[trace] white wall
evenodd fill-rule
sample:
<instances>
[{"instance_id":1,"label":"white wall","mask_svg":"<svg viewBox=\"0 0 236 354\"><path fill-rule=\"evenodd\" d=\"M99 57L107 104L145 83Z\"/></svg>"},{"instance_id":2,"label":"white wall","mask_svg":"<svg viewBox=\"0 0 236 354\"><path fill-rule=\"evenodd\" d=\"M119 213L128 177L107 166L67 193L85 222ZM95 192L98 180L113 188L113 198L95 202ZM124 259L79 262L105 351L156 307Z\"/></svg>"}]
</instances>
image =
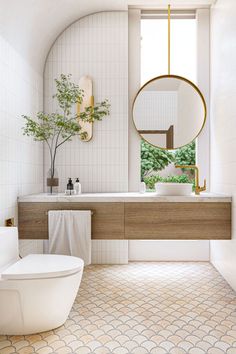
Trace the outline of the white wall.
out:
<instances>
[{"instance_id":1,"label":"white wall","mask_svg":"<svg viewBox=\"0 0 236 354\"><path fill-rule=\"evenodd\" d=\"M165 130L169 129L170 125L176 125L178 117L178 96L177 91L143 91L139 93L134 106L134 119L137 129L142 130Z\"/></svg>"},{"instance_id":2,"label":"white wall","mask_svg":"<svg viewBox=\"0 0 236 354\"><path fill-rule=\"evenodd\" d=\"M210 10L208 9L199 8L196 12L197 26L197 85L204 97L206 103L207 109L207 117L206 122L204 128L196 141L196 156L197 164L200 170L200 174L199 179L202 186L205 178L207 182L207 191L211 190L210 189L210 96L210 29Z\"/></svg>"},{"instance_id":3,"label":"white wall","mask_svg":"<svg viewBox=\"0 0 236 354\"><path fill-rule=\"evenodd\" d=\"M78 83L80 77L84 75L90 75L93 80L95 103L107 98L111 105L111 115L100 122L95 122L93 139L89 142L81 142L77 136L72 141L65 144L59 152L56 163L60 180L60 191L64 191L68 177L79 177L82 184L83 192L116 192L128 190L128 12L103 12L87 16L79 20L66 29L58 38L51 49L46 64L44 77L45 83L44 100L45 104L44 109L49 112L57 108L52 100L52 96L55 91L54 79L59 77L61 73L72 74L72 80ZM46 173L49 168L47 151L45 149Z\"/></svg>"},{"instance_id":4,"label":"white wall","mask_svg":"<svg viewBox=\"0 0 236 354\"><path fill-rule=\"evenodd\" d=\"M129 188L129 192L138 191L140 187L141 173L140 165L141 161L140 153L141 151L140 144L141 140L139 135L134 125L132 115L132 107L135 96L140 87L140 73L141 75L140 66L141 62L140 49L141 44L140 41L140 19L141 11L138 9L130 9L129 7L128 14L128 69L129 105L129 137L128 135L129 145L128 153L129 155L129 163L128 170Z\"/></svg>"},{"instance_id":5,"label":"white wall","mask_svg":"<svg viewBox=\"0 0 236 354\"><path fill-rule=\"evenodd\" d=\"M235 0L218 0L211 13L211 189L213 192L226 193L233 196L233 206L232 210L233 224L232 229L233 233L231 241L211 241L211 261L222 274L233 288L236 290L236 229L235 224L236 212L236 208L234 199L236 194L236 94L236 47L235 43L236 33L236 4Z\"/></svg>"},{"instance_id":6,"label":"white wall","mask_svg":"<svg viewBox=\"0 0 236 354\"><path fill-rule=\"evenodd\" d=\"M85 1L71 0L0 0L0 27L4 35L13 46L31 63L38 72L42 71L46 56L56 36L69 25L74 21L86 15L100 11L108 11L123 10L127 11L129 5L147 6L147 0L89 0ZM148 4L155 8L159 8L166 9L169 0L155 1L157 0L149 0ZM206 7L216 0L191 0L192 7ZM172 0L171 3L175 8L186 6L186 0Z\"/></svg>"},{"instance_id":7,"label":"white wall","mask_svg":"<svg viewBox=\"0 0 236 354\"><path fill-rule=\"evenodd\" d=\"M200 96L193 87L185 83L186 82L181 82L179 86L178 93L178 122L176 132L175 146L182 146L188 143L196 137L201 129L204 122L204 118L205 114L204 107L202 100Z\"/></svg>"},{"instance_id":8,"label":"white wall","mask_svg":"<svg viewBox=\"0 0 236 354\"><path fill-rule=\"evenodd\" d=\"M21 195L36 193L43 191L43 149L42 144L33 142L31 138L24 137L22 133L23 119L20 115L25 114L32 115L42 108L42 91L43 81L41 76L37 74L9 43L2 37L0 37L0 75L1 79L0 92L0 226L4 225L6 218L15 217L17 220L17 197Z\"/></svg>"},{"instance_id":9,"label":"white wall","mask_svg":"<svg viewBox=\"0 0 236 354\"><path fill-rule=\"evenodd\" d=\"M135 102L133 112L134 122L138 130L168 130L172 124L176 129L176 125L178 116L178 99L176 91L157 91L146 90L140 92ZM158 146L162 147L166 147L166 134L142 134L143 138L152 144Z\"/></svg>"},{"instance_id":10,"label":"white wall","mask_svg":"<svg viewBox=\"0 0 236 354\"><path fill-rule=\"evenodd\" d=\"M209 261L209 242L206 240L196 240L192 241L178 240L157 240L129 240L129 261Z\"/></svg>"}]
</instances>

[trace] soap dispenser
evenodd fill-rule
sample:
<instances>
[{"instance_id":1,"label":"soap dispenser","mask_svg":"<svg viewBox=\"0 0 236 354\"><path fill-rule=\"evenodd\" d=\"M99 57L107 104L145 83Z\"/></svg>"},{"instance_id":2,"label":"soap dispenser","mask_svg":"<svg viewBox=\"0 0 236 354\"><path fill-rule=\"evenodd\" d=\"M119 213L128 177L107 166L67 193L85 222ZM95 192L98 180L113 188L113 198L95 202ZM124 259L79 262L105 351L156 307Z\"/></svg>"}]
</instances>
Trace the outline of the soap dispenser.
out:
<instances>
[{"instance_id":1,"label":"soap dispenser","mask_svg":"<svg viewBox=\"0 0 236 354\"><path fill-rule=\"evenodd\" d=\"M67 192L68 190L67 194L69 191L70 196L73 192L74 188L73 182L72 184L72 180L70 177L68 180L67 187Z\"/></svg>"},{"instance_id":2,"label":"soap dispenser","mask_svg":"<svg viewBox=\"0 0 236 354\"><path fill-rule=\"evenodd\" d=\"M79 181L79 178L77 178L75 184L74 185L75 193L77 194L81 194L82 193L81 184Z\"/></svg>"}]
</instances>

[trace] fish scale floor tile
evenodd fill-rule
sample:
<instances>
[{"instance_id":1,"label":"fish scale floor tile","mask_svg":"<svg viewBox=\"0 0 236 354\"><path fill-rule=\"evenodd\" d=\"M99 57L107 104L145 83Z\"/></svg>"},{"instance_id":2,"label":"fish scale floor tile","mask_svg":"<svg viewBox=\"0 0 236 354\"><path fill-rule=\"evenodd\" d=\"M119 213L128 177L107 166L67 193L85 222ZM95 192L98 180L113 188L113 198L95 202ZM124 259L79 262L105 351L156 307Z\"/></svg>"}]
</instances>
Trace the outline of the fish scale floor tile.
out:
<instances>
[{"instance_id":1,"label":"fish scale floor tile","mask_svg":"<svg viewBox=\"0 0 236 354\"><path fill-rule=\"evenodd\" d=\"M86 354L167 354L236 354L236 294L212 265L206 262L150 262L146 263L139 262L126 265L93 265L86 267L78 294L68 319L62 327L47 332L25 336L0 336L0 354L29 354L33 353L44 354L50 353L61 354L71 353Z\"/></svg>"}]
</instances>

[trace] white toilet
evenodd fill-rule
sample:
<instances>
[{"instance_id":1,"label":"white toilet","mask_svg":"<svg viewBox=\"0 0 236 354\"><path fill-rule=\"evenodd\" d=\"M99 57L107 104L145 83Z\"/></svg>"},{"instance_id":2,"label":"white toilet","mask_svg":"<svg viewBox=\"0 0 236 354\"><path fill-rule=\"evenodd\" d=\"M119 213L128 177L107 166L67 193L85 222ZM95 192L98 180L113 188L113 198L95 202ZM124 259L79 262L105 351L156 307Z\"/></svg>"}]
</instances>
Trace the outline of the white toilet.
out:
<instances>
[{"instance_id":1,"label":"white toilet","mask_svg":"<svg viewBox=\"0 0 236 354\"><path fill-rule=\"evenodd\" d=\"M18 230L14 227L0 227L0 335L19 335L36 333L53 329L62 325L66 320L70 311L79 288L83 272L84 262L79 258L70 256L54 255L32 254L20 259L18 249Z\"/></svg>"}]
</instances>

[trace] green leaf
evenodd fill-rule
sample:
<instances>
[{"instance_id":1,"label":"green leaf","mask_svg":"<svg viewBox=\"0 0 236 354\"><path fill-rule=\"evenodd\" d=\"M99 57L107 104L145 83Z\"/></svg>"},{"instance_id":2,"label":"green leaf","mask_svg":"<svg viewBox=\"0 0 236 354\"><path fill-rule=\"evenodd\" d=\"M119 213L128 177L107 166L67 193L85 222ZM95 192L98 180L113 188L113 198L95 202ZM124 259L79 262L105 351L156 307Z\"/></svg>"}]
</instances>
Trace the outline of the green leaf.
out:
<instances>
[{"instance_id":1,"label":"green leaf","mask_svg":"<svg viewBox=\"0 0 236 354\"><path fill-rule=\"evenodd\" d=\"M194 141L189 144L183 147L176 150L175 157L175 164L178 165L195 165L196 161L196 146L195 141ZM192 175L194 174L194 170L190 170L188 169L192 174ZM185 172L187 170L185 169L181 169Z\"/></svg>"},{"instance_id":2,"label":"green leaf","mask_svg":"<svg viewBox=\"0 0 236 354\"><path fill-rule=\"evenodd\" d=\"M72 115L72 108L75 104L83 102L84 92L76 84L71 81L71 75L67 75L61 74L60 79L55 79L56 87L56 94L52 97L57 100L58 107L61 109L60 113L56 112L49 114L42 112L38 112L35 117L31 117L24 115L23 116L25 123L22 129L24 135L33 137L37 141L45 141L49 149L51 161L51 170L54 171L56 154L57 154L57 149L66 142L72 140L73 136L79 135L84 140L87 136L87 132L81 132L81 127L78 122L78 118L88 122L101 121L102 119L110 114L110 105L107 99L97 104L93 107L86 107L85 112L78 114Z\"/></svg>"},{"instance_id":3,"label":"green leaf","mask_svg":"<svg viewBox=\"0 0 236 354\"><path fill-rule=\"evenodd\" d=\"M174 154L167 150L162 150L149 144L143 140L141 142L141 173L142 179L144 178L145 174L151 171L159 171L163 169L167 166L172 162L174 161Z\"/></svg>"},{"instance_id":4,"label":"green leaf","mask_svg":"<svg viewBox=\"0 0 236 354\"><path fill-rule=\"evenodd\" d=\"M84 91L79 88L80 87L72 82L71 81L71 75L67 75L61 74L60 79L55 79L56 87L57 91L55 95L53 97L57 97L58 104L59 106L66 115L70 115L73 104L77 103L82 103L84 95Z\"/></svg>"}]
</instances>

